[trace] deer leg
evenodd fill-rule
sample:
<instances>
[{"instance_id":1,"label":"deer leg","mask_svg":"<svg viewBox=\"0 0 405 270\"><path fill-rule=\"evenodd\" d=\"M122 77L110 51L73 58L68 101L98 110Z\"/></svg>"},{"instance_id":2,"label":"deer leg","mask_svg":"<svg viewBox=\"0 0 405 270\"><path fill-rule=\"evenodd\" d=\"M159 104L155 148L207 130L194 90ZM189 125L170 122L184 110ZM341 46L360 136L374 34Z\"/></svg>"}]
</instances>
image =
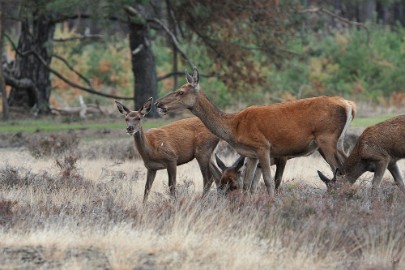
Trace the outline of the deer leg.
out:
<instances>
[{"instance_id":1,"label":"deer leg","mask_svg":"<svg viewBox=\"0 0 405 270\"><path fill-rule=\"evenodd\" d=\"M239 182L240 182L239 185L240 187L243 186L243 189L246 191L250 190L252 183L252 182L256 168L257 168L258 160L257 158L247 158L246 165L245 175L244 179L240 179Z\"/></svg>"},{"instance_id":2,"label":"deer leg","mask_svg":"<svg viewBox=\"0 0 405 270\"><path fill-rule=\"evenodd\" d=\"M347 158L348 157L344 150L338 149L337 148L337 153L340 164L343 164Z\"/></svg>"},{"instance_id":3,"label":"deer leg","mask_svg":"<svg viewBox=\"0 0 405 270\"><path fill-rule=\"evenodd\" d=\"M176 174L177 164L175 163L170 163L167 168L168 176L168 181L170 193L171 197L175 198L176 196L176 190L175 192L176 186Z\"/></svg>"},{"instance_id":4,"label":"deer leg","mask_svg":"<svg viewBox=\"0 0 405 270\"><path fill-rule=\"evenodd\" d=\"M270 151L264 151L260 153L259 154L259 161L262 169L263 177L266 186L267 192L269 196L274 197L275 187L275 185L271 178L271 166Z\"/></svg>"},{"instance_id":5,"label":"deer leg","mask_svg":"<svg viewBox=\"0 0 405 270\"><path fill-rule=\"evenodd\" d=\"M260 167L256 166L258 167L256 168L254 176L253 181L251 188L251 193L256 193L258 184L262 175L262 171Z\"/></svg>"},{"instance_id":6,"label":"deer leg","mask_svg":"<svg viewBox=\"0 0 405 270\"><path fill-rule=\"evenodd\" d=\"M282 178L286 164L287 160L288 159L283 157L281 158L276 158L275 161L276 168L275 177L275 188L277 191L281 183L282 179Z\"/></svg>"},{"instance_id":7,"label":"deer leg","mask_svg":"<svg viewBox=\"0 0 405 270\"><path fill-rule=\"evenodd\" d=\"M378 187L379 187L383 178L383 176L388 166L388 162L386 160L382 160L377 162L376 163L374 175L372 182L372 196L373 198L376 197L378 191Z\"/></svg>"},{"instance_id":8,"label":"deer leg","mask_svg":"<svg viewBox=\"0 0 405 270\"><path fill-rule=\"evenodd\" d=\"M145 186L144 194L143 203L146 203L151 188L156 175L156 170L152 170L148 169L147 172L147 180Z\"/></svg>"},{"instance_id":9,"label":"deer leg","mask_svg":"<svg viewBox=\"0 0 405 270\"><path fill-rule=\"evenodd\" d=\"M319 151L321 155L329 165L331 168L333 172L335 172L337 168L342 168L342 164L338 157L339 155L337 149L337 140L334 138L321 137L316 139L319 147L318 151Z\"/></svg>"},{"instance_id":10,"label":"deer leg","mask_svg":"<svg viewBox=\"0 0 405 270\"><path fill-rule=\"evenodd\" d=\"M388 169L393 177L395 182L399 187L401 191L405 194L404 176L403 175L396 161L393 163L389 164Z\"/></svg>"},{"instance_id":11,"label":"deer leg","mask_svg":"<svg viewBox=\"0 0 405 270\"><path fill-rule=\"evenodd\" d=\"M207 194L211 187L214 180L209 168L210 157L209 156L201 159L197 159L202 175L203 179L203 197Z\"/></svg>"}]
</instances>

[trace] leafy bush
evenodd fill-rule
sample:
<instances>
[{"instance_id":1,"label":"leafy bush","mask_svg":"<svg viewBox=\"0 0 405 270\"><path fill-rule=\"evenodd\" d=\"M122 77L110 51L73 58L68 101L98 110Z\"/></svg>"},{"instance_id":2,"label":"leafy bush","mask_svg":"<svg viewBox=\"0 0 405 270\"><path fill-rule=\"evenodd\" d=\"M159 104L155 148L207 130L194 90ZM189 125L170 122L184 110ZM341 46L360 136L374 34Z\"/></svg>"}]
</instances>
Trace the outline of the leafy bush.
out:
<instances>
[{"instance_id":1,"label":"leafy bush","mask_svg":"<svg viewBox=\"0 0 405 270\"><path fill-rule=\"evenodd\" d=\"M399 26L390 28L380 25L368 25L369 31L355 28L331 31L305 32L298 37L292 38L286 46L286 50L294 53L281 64L263 64L264 56L257 52L256 61L258 67L253 67L262 75L267 76L267 81L262 87L252 81L249 88L240 92L227 88L221 80L227 80L227 74L218 74L215 61L210 58L207 49L197 46L195 42L182 44L182 48L197 66L203 76L215 72L213 77L201 77L202 88L209 98L221 108L238 105L263 104L284 100L286 96L299 98L321 95L339 95L377 101L387 101L391 94L405 92L405 40L405 29ZM110 37L102 42L92 44L76 42L55 45L55 52L67 59L81 73L92 80L94 87L109 93L128 96L133 94L133 84L129 49L126 39ZM155 57L158 77L171 72L173 62L171 50L166 47L166 39L157 36L152 44ZM76 95L81 94L88 98L87 94L75 89L55 77L52 82L56 89L51 98L52 105L57 106L61 103L77 102ZM70 71L62 62L56 59L52 63L53 67L76 83L84 84L78 76ZM164 95L173 90L174 77L159 81L159 95ZM188 65L178 60L178 71L191 70ZM58 28L57 34L65 37L71 35L65 28ZM178 87L185 82L185 76L178 75ZM108 104L108 100L92 96L91 99L97 99L103 104Z\"/></svg>"},{"instance_id":2,"label":"leafy bush","mask_svg":"<svg viewBox=\"0 0 405 270\"><path fill-rule=\"evenodd\" d=\"M312 33L307 36L305 40L295 40L289 45L292 50L296 51L298 55L287 61L279 68L273 67L269 73L268 79L269 85L267 91L278 94L288 91L299 97L306 97L320 95L340 95L380 101L381 97L388 98L395 93L405 91L405 78L403 74L405 70L405 30L401 26L388 30L386 26L374 25L369 25L369 33L358 29L347 29L343 31L325 34Z\"/></svg>"},{"instance_id":3,"label":"leafy bush","mask_svg":"<svg viewBox=\"0 0 405 270\"><path fill-rule=\"evenodd\" d=\"M72 151L77 149L79 142L79 138L73 133L48 133L46 134L37 134L28 139L27 147L31 155L36 158L47 157L54 155L58 155L68 151Z\"/></svg>"}]
</instances>

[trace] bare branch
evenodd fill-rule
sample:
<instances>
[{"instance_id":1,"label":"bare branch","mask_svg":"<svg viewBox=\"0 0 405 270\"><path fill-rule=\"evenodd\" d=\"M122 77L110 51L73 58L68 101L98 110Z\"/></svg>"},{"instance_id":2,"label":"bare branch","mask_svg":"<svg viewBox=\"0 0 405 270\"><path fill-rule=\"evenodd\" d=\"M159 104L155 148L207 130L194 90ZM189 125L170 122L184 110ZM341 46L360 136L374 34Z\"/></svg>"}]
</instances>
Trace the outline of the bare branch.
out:
<instances>
[{"instance_id":1,"label":"bare branch","mask_svg":"<svg viewBox=\"0 0 405 270\"><path fill-rule=\"evenodd\" d=\"M83 19L91 19L95 17L87 14L75 14L77 15L67 16L62 16L51 20L51 23L58 24L56 23L61 23L68 20ZM120 22L127 23L127 21L121 18L113 16L107 16L102 18L108 20L112 21L116 21Z\"/></svg>"},{"instance_id":2,"label":"bare branch","mask_svg":"<svg viewBox=\"0 0 405 270\"><path fill-rule=\"evenodd\" d=\"M125 97L107 94L98 91L92 88L82 86L75 83L66 78L61 74L57 71L48 65L46 61L42 58L42 56L35 51L31 50L23 52L19 51L18 49L11 39L6 33L5 36L8 39L16 53L22 56L25 56L31 54L35 56L46 68L50 72L63 81L69 85L77 89L93 94L109 98L111 98L123 100L132 100L135 98L133 97Z\"/></svg>"},{"instance_id":3,"label":"bare branch","mask_svg":"<svg viewBox=\"0 0 405 270\"><path fill-rule=\"evenodd\" d=\"M83 75L74 69L75 68L71 66L66 59L58 55L53 54L52 56L61 61L73 72L81 78L82 80L86 82L89 87L90 88L94 89L92 85L92 84L89 79L88 79Z\"/></svg>"},{"instance_id":4,"label":"bare branch","mask_svg":"<svg viewBox=\"0 0 405 270\"><path fill-rule=\"evenodd\" d=\"M145 18L139 11L134 8L130 6L126 6L125 9L129 15L136 17L140 19L144 22L152 22L156 23L162 27L164 31L168 34L172 42L181 55L187 62L190 66L192 68L196 67L195 66L188 56L186 54L182 49L179 44L176 37L170 30L163 22L156 18Z\"/></svg>"},{"instance_id":5,"label":"bare branch","mask_svg":"<svg viewBox=\"0 0 405 270\"><path fill-rule=\"evenodd\" d=\"M313 7L311 8L302 10L300 13L318 13L322 14L322 13L334 18L347 24L349 24L363 28L366 31L367 35L367 44L369 44L370 38L369 30L367 26L363 23L356 22L340 16L322 7Z\"/></svg>"},{"instance_id":6,"label":"bare branch","mask_svg":"<svg viewBox=\"0 0 405 270\"><path fill-rule=\"evenodd\" d=\"M105 36L101 35L85 35L83 36L78 36L67 38L53 39L54 42L66 42L79 40L92 39L101 39Z\"/></svg>"},{"instance_id":7,"label":"bare branch","mask_svg":"<svg viewBox=\"0 0 405 270\"><path fill-rule=\"evenodd\" d=\"M164 75L157 78L158 81L161 81L169 78L175 76L183 76L186 74L183 72L171 72L169 73L168 73ZM215 75L215 74L213 71L212 73L206 74L199 74L201 78L202 77L206 77L206 78L210 77L214 77Z\"/></svg>"},{"instance_id":8,"label":"bare branch","mask_svg":"<svg viewBox=\"0 0 405 270\"><path fill-rule=\"evenodd\" d=\"M4 72L4 74L5 84L15 88L27 89L31 91L34 95L37 101L41 100L39 98L40 94L38 89L34 82L30 79L26 78L18 79L13 76L8 72Z\"/></svg>"}]
</instances>

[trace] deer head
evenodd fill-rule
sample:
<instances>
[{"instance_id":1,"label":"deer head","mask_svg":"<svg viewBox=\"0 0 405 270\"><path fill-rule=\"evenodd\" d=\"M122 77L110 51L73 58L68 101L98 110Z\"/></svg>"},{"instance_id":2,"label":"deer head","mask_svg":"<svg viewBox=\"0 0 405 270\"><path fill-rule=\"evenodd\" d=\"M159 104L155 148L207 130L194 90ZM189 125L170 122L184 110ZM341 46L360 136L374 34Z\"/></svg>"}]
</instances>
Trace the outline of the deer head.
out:
<instances>
[{"instance_id":1,"label":"deer head","mask_svg":"<svg viewBox=\"0 0 405 270\"><path fill-rule=\"evenodd\" d=\"M210 168L214 178L217 183L217 192L224 195L239 188L238 184L241 171L240 170L245 162L245 157L239 157L234 163L234 164L229 167L226 166L219 157L215 154L216 161L218 168L211 160Z\"/></svg>"},{"instance_id":2,"label":"deer head","mask_svg":"<svg viewBox=\"0 0 405 270\"><path fill-rule=\"evenodd\" d=\"M153 102L153 98L151 97L145 102L140 110L136 111L132 111L129 109L124 105L117 101L115 101L115 102L120 113L124 115L125 116L125 120L127 124L126 132L130 135L133 135L140 131L141 127L141 122L142 118L150 112Z\"/></svg>"},{"instance_id":3,"label":"deer head","mask_svg":"<svg viewBox=\"0 0 405 270\"><path fill-rule=\"evenodd\" d=\"M186 76L187 83L182 86L177 90L170 94L156 101L155 106L157 107L160 114L165 114L169 111L176 111L184 109L189 109L193 107L196 101L196 95L199 91L199 75L198 71L195 67L191 76L187 71Z\"/></svg>"},{"instance_id":4,"label":"deer head","mask_svg":"<svg viewBox=\"0 0 405 270\"><path fill-rule=\"evenodd\" d=\"M340 186L345 181L345 177L342 173L339 168L337 168L332 179L330 179L321 172L318 169L318 175L320 178L322 182L324 182L327 188L327 191L330 192L337 190Z\"/></svg>"}]
</instances>

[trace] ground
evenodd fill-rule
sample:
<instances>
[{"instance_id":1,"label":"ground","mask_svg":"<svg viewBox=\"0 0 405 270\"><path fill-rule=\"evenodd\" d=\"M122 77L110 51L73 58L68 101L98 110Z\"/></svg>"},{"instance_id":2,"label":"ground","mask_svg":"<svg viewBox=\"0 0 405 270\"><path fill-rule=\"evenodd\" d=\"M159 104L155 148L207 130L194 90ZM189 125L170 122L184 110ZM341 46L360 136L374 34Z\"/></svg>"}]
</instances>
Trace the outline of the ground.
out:
<instances>
[{"instance_id":1,"label":"ground","mask_svg":"<svg viewBox=\"0 0 405 270\"><path fill-rule=\"evenodd\" d=\"M355 186L355 191L349 189L340 194L328 194L317 176L318 168L331 176L330 167L317 155L289 160L280 191L275 199L268 198L262 185L259 194L249 195L234 193L226 197L218 197L214 187L206 198L202 198L202 179L197 163L193 161L178 168L177 200L170 199L165 171L158 172L148 203L143 206L142 201L146 172L142 162L132 150L132 139L121 130L75 130L80 140L78 147L57 155L33 157L28 146L31 139L39 140L49 134L44 132L2 135L2 143L9 145L0 149L0 269L54 268L73 269L315 269L405 269L404 249L405 245L405 197L394 184L391 176L387 173L378 198L371 200L369 181L372 175L367 172ZM233 154L224 154L226 163L233 163ZM404 172L405 163L401 161L401 167ZM351 129L349 133L360 133Z\"/></svg>"}]
</instances>

